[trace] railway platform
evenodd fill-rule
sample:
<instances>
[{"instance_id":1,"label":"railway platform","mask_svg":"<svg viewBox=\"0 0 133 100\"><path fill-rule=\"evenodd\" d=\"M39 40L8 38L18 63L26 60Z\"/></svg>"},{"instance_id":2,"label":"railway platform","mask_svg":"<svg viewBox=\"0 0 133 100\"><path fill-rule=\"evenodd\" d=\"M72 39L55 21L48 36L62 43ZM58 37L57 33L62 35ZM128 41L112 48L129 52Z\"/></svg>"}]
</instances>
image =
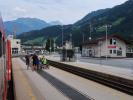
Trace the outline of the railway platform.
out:
<instances>
[{"instance_id":1,"label":"railway platform","mask_svg":"<svg viewBox=\"0 0 133 100\"><path fill-rule=\"evenodd\" d=\"M77 67L86 69L94 71L101 72L103 73L112 75L120 77L131 80L133 80L133 69L120 68L118 67L104 65L100 64L96 64L84 62L78 61L80 60L73 62L62 62L60 61L60 57L58 56L54 56L50 55L52 56L47 56L47 59L58 62L65 64L70 65Z\"/></svg>"},{"instance_id":2,"label":"railway platform","mask_svg":"<svg viewBox=\"0 0 133 100\"><path fill-rule=\"evenodd\" d=\"M70 100L66 98L62 93L58 92L56 88L52 88L54 87L50 84L38 74L34 71L30 70L27 70L27 68L24 62L19 58L13 58L12 62L13 64L13 74L14 84L14 88L15 100L61 100L59 99L63 98L63 100Z\"/></svg>"},{"instance_id":3,"label":"railway platform","mask_svg":"<svg viewBox=\"0 0 133 100\"><path fill-rule=\"evenodd\" d=\"M13 65L13 72L15 96L16 99L14 100L133 100L132 98L133 98L132 96L103 85L95 82L78 76L70 73L51 66L50 65L50 69L45 69L38 71L32 71L31 69L27 70L26 66L24 61L19 58L14 58L12 59Z\"/></svg>"}]
</instances>

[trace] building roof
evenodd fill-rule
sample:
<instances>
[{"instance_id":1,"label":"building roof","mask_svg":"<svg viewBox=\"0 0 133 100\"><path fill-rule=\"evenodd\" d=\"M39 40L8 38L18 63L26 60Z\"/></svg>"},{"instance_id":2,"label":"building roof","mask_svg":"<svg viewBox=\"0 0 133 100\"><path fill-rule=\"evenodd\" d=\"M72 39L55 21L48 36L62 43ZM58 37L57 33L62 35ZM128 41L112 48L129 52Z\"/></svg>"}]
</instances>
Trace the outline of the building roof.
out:
<instances>
[{"instance_id":1,"label":"building roof","mask_svg":"<svg viewBox=\"0 0 133 100\"><path fill-rule=\"evenodd\" d=\"M85 41L82 45L89 45L87 44L92 45L97 45L98 41L96 39L93 39Z\"/></svg>"},{"instance_id":2,"label":"building roof","mask_svg":"<svg viewBox=\"0 0 133 100\"><path fill-rule=\"evenodd\" d=\"M103 41L106 40L106 39L105 35L104 37L100 37L98 38L85 41L82 45L89 45L87 44L92 45L97 45L99 41ZM108 39L115 38L116 38L126 43L126 44L130 44L128 42L121 37L117 35L110 35L106 38Z\"/></svg>"}]
</instances>

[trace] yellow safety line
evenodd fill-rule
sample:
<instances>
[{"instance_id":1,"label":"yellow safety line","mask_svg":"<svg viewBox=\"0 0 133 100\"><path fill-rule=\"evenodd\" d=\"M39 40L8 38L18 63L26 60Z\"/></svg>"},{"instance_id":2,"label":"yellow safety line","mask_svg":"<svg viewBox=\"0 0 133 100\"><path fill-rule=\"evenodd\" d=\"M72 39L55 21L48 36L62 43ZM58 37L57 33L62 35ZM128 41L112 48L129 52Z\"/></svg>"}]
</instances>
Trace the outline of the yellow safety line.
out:
<instances>
[{"instance_id":1,"label":"yellow safety line","mask_svg":"<svg viewBox=\"0 0 133 100\"><path fill-rule=\"evenodd\" d=\"M20 69L15 71L15 76L16 74L18 78L19 76L19 80L17 80L17 81L21 80L20 81L23 85L23 87L25 87L27 91L25 93L29 94L28 95L31 99L32 100L37 100L33 93L31 88L29 84L27 79L26 78L23 74L22 70L19 68L16 69Z\"/></svg>"}]
</instances>

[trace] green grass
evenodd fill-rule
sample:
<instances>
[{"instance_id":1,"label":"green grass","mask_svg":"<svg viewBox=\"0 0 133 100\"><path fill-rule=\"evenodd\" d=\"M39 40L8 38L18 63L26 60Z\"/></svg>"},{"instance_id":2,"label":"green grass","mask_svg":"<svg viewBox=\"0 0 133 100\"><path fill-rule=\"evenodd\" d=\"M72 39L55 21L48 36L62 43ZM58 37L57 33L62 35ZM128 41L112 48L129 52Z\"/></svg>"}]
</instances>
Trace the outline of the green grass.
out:
<instances>
[{"instance_id":1,"label":"green grass","mask_svg":"<svg viewBox=\"0 0 133 100\"><path fill-rule=\"evenodd\" d=\"M104 32L105 31L105 27L103 26L99 27L95 30L98 32Z\"/></svg>"},{"instance_id":2,"label":"green grass","mask_svg":"<svg viewBox=\"0 0 133 100\"><path fill-rule=\"evenodd\" d=\"M114 26L120 25L120 23L126 18L120 18L111 24Z\"/></svg>"},{"instance_id":3,"label":"green grass","mask_svg":"<svg viewBox=\"0 0 133 100\"><path fill-rule=\"evenodd\" d=\"M29 40L23 43L28 44L33 44L37 43L38 44L42 44L44 41L44 37L39 37L32 40Z\"/></svg>"},{"instance_id":4,"label":"green grass","mask_svg":"<svg viewBox=\"0 0 133 100\"><path fill-rule=\"evenodd\" d=\"M27 41L23 43L25 44L41 44L41 45L45 43L46 43L46 42L48 38L43 37L40 37L30 40ZM57 40L58 37L56 37L53 39Z\"/></svg>"}]
</instances>

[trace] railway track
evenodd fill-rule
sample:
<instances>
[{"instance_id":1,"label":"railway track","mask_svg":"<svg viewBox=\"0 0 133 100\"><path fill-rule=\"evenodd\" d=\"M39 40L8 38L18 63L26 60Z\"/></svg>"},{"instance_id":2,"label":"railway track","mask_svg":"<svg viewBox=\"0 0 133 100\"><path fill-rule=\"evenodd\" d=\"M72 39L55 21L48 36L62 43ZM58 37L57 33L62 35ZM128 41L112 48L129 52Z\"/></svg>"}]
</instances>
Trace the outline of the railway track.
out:
<instances>
[{"instance_id":1,"label":"railway track","mask_svg":"<svg viewBox=\"0 0 133 100\"><path fill-rule=\"evenodd\" d=\"M49 64L54 67L61 69L65 71L67 71L73 74L75 74L84 78L95 81L96 82L103 84L110 87L118 90L122 92L126 93L130 95L133 95L133 80L124 79L124 78L111 75L99 72L86 69L81 68L74 66L58 62L54 61L48 60Z\"/></svg>"}]
</instances>

